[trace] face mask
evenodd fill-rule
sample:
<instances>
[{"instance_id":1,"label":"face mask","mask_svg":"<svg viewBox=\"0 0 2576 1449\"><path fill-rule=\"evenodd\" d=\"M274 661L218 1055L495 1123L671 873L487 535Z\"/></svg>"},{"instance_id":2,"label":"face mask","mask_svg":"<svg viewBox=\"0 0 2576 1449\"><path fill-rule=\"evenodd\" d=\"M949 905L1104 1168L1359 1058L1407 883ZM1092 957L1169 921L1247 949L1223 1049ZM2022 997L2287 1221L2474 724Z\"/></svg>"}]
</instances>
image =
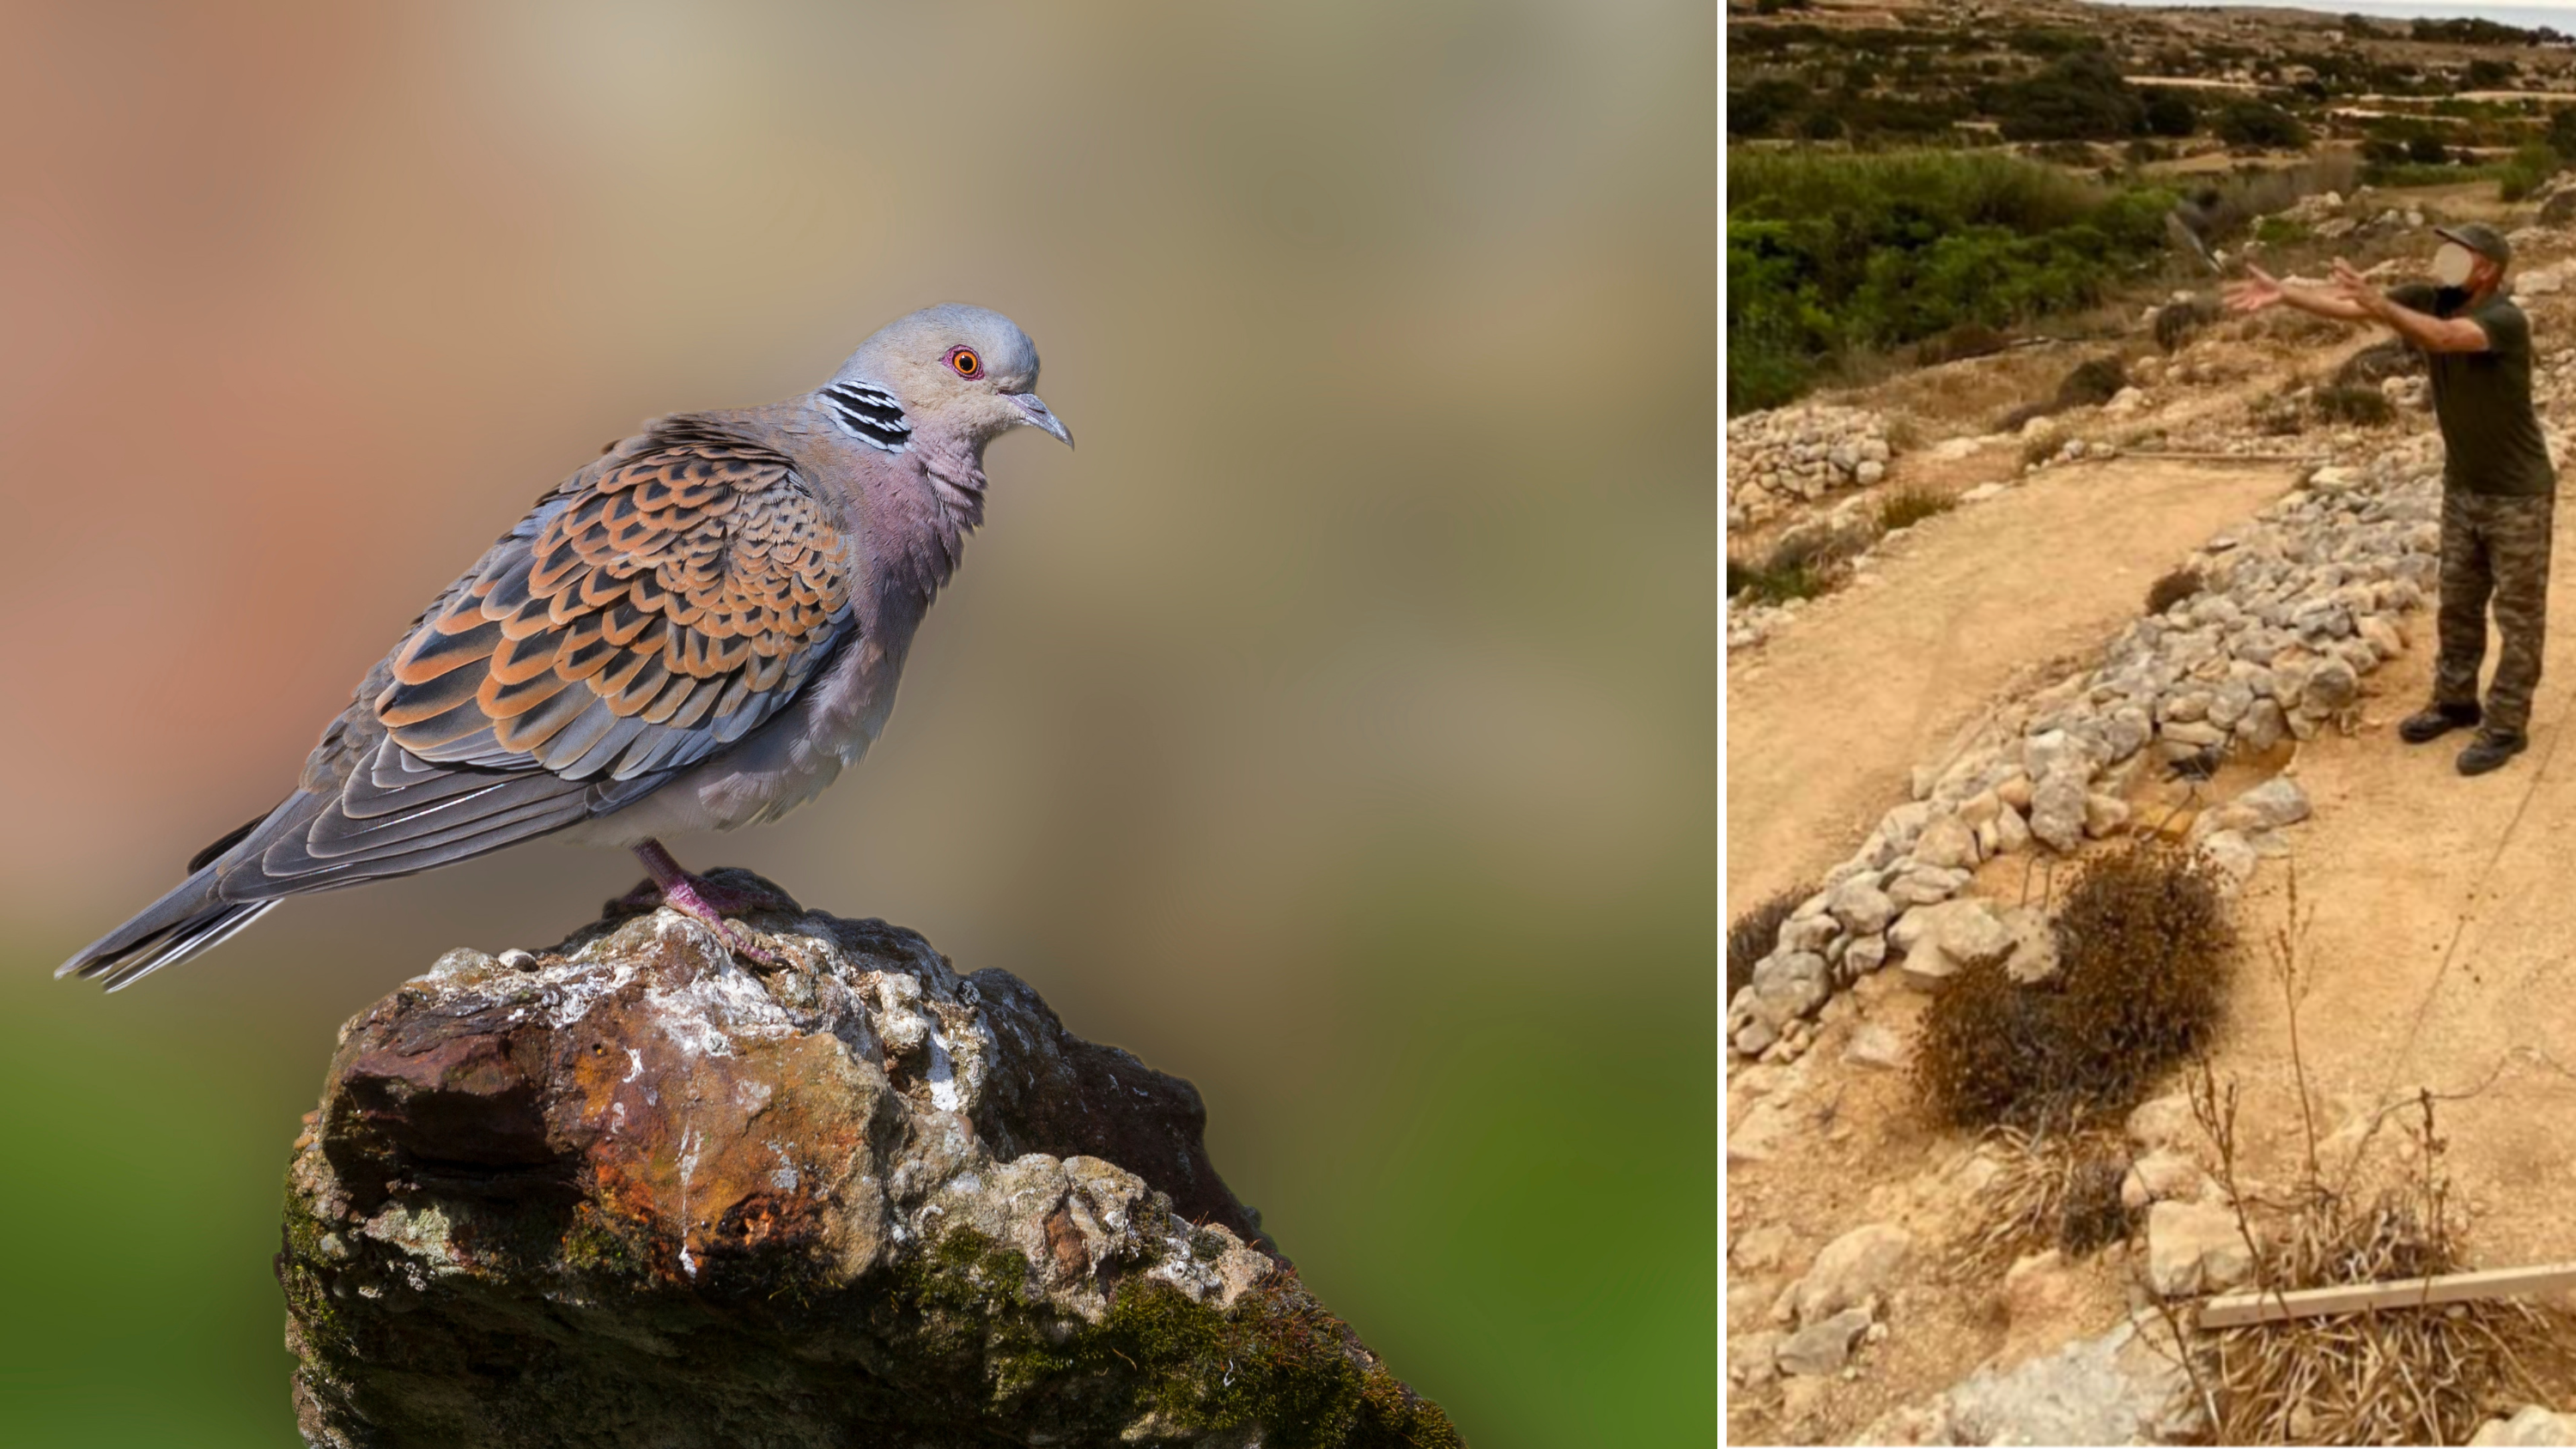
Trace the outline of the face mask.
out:
<instances>
[{"instance_id":1,"label":"face mask","mask_svg":"<svg viewBox=\"0 0 2576 1449\"><path fill-rule=\"evenodd\" d=\"M2462 287L2467 283L2476 265L2477 257L2467 248L2457 243L2446 242L2438 249L2433 262L2433 273L2441 283L2450 287Z\"/></svg>"}]
</instances>

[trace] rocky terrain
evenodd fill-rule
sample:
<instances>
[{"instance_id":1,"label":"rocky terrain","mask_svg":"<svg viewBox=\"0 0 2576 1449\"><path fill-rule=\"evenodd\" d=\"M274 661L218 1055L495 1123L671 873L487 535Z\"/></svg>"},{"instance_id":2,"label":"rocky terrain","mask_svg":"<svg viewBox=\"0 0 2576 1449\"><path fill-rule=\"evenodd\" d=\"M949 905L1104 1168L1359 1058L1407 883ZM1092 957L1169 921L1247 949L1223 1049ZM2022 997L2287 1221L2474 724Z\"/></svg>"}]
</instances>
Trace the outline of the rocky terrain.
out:
<instances>
[{"instance_id":1,"label":"rocky terrain","mask_svg":"<svg viewBox=\"0 0 2576 1449\"><path fill-rule=\"evenodd\" d=\"M617 912L547 951L454 952L346 1025L321 1104L296 1146L277 1270L288 1299L299 1425L315 1447L949 1444L1436 1445L1460 1442L1439 1409L1414 1395L1310 1294L1206 1158L1198 1093L1119 1050L1072 1038L1029 987L997 969L962 976L913 932L801 910L783 897L747 920L779 967L735 959L705 928L669 910Z\"/></svg>"},{"instance_id":2,"label":"rocky terrain","mask_svg":"<svg viewBox=\"0 0 2576 1449\"><path fill-rule=\"evenodd\" d=\"M1874 784L1876 803L1860 818L1821 809L1866 791L1814 786L1761 794L1761 819L1730 783L1729 839L1766 842L1763 858L1727 864L1734 913L1787 883L1795 897L1776 944L1729 1004L1729 1437L1738 1442L1995 1443L2179 1442L2208 1431L2175 1357L2173 1312L2251 1270L2221 1162L2173 1082L2113 1133L2134 1220L2100 1253L2025 1252L1997 1263L1973 1251L2013 1155L2011 1146L1927 1121L1910 1072L1924 1009L1965 969L2044 981L2054 969L2050 880L2142 835L2197 847L2225 876L2250 943L2285 920L2293 871L2332 984L2310 997L2309 1060L2289 1066L2280 990L2247 955L2216 1067L2245 1088L2249 1125L2238 1168L2256 1189L2291 1177L2304 1110L2318 1132L2357 1155L2411 1083L2439 1087L2449 1116L2462 1216L2494 1264L2568 1255L2547 1205L2520 1200L2521 1163L2576 1159L2531 1117L2558 1110L2575 1076L2548 1051L2576 1002L2561 1004L2542 952L2509 945L2482 873L2500 868L2534 888L2559 866L2548 810L2566 808L2539 751L2452 818L2448 750L2403 752L2387 727L2422 699L2428 677L2440 453L2417 377L2403 372L2345 380L2373 337L2273 314L2209 319L2168 344L2143 306L2126 340L1949 364L1820 398L1811 407L1859 410L1874 432L1911 438L1874 486L1842 481L1767 512L1749 538L1858 514L1874 491L1934 489L1963 505L1888 537L1826 592L1783 610L1730 608L1730 780L1765 770L1786 731L1828 735L1848 747L1836 770ZM1893 694L1861 637L1902 610L1940 614L1952 602L1911 587L2024 567L2029 501L2196 476L2278 473L2278 488L2186 547L2126 559L2134 604L2067 652L2014 660L2012 684L1971 702ZM2515 207L2457 195L2418 198L2424 209L2509 225L2523 256L2516 290L2541 340L2537 391L2564 467L2564 429L2576 424L2575 318L2560 281L2571 238L2541 207L2563 184ZM1994 424L2085 355L2116 354L2127 383L2111 397L2003 431ZM2365 231L2407 234L2382 198L2340 195L2308 204L2302 223L2352 244ZM2575 1404L2497 1402L2476 1443L2548 1442ZM2560 659L2536 734L2554 740L2576 659ZM2394 405L2387 417L2341 416L2334 393L2361 386ZM2283 247L2274 266L2322 272L2315 248ZM1848 720L1899 722L1880 754ZM1846 673L1820 689L1803 657L1840 660ZM2504 972L2521 985L2511 998L2476 985ZM2374 260L2388 281L2407 274L2404 255Z\"/></svg>"}]
</instances>

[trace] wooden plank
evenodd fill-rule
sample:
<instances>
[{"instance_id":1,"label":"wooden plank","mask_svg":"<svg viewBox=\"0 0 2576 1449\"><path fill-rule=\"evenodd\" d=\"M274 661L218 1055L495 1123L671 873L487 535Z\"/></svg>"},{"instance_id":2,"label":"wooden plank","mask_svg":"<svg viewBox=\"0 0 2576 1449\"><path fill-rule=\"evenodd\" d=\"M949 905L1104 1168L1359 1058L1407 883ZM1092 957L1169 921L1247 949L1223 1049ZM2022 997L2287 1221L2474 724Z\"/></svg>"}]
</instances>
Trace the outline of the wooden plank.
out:
<instances>
[{"instance_id":1,"label":"wooden plank","mask_svg":"<svg viewBox=\"0 0 2576 1449\"><path fill-rule=\"evenodd\" d=\"M2257 464L2321 464L2328 460L2320 456L2280 454L2240 454L2217 452L2125 450L2106 456L2089 455L2076 461L2114 462L2133 459L2140 460Z\"/></svg>"},{"instance_id":2,"label":"wooden plank","mask_svg":"<svg viewBox=\"0 0 2576 1449\"><path fill-rule=\"evenodd\" d=\"M2576 1262L2484 1270L2412 1279L2282 1292L2239 1293L2207 1299L2197 1320L2203 1328L2218 1328L2298 1317L2326 1316L2382 1309L2421 1307L2481 1299L2553 1293L2576 1289Z\"/></svg>"}]
</instances>

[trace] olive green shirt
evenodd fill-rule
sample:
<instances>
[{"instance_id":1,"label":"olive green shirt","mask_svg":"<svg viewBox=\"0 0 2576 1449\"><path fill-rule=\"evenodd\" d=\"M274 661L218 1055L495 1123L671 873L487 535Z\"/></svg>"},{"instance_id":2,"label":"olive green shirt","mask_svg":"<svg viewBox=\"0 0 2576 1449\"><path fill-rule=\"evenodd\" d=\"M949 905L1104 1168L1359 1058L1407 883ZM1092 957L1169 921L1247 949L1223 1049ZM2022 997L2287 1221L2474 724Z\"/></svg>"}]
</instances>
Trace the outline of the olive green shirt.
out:
<instances>
[{"instance_id":1,"label":"olive green shirt","mask_svg":"<svg viewBox=\"0 0 2576 1449\"><path fill-rule=\"evenodd\" d=\"M2543 496L2554 493L2555 474L2533 402L2530 323L2521 309L2501 293L2463 311L2464 296L2455 290L2415 282L2390 290L2389 299L2410 309L2443 318L2465 316L2478 324L2488 339L2488 350L2471 353L2434 353L2427 356L2431 394L2445 446L2445 487L2486 495Z\"/></svg>"}]
</instances>

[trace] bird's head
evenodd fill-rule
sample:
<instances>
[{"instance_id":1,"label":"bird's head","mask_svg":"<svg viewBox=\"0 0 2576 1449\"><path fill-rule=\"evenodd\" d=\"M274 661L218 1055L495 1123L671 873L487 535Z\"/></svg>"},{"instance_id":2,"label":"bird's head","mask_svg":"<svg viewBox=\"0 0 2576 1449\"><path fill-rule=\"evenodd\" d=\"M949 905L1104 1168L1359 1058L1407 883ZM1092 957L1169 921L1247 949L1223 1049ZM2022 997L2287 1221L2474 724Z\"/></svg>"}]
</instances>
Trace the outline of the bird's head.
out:
<instances>
[{"instance_id":1,"label":"bird's head","mask_svg":"<svg viewBox=\"0 0 2576 1449\"><path fill-rule=\"evenodd\" d=\"M950 302L922 309L885 326L866 340L816 396L856 438L882 448L898 446L917 436L936 436L962 443L979 454L983 445L1016 427L1034 426L1071 446L1070 433L1033 391L1040 365L1033 343L1007 316L981 308ZM900 412L900 418L884 417L887 394Z\"/></svg>"}]
</instances>

